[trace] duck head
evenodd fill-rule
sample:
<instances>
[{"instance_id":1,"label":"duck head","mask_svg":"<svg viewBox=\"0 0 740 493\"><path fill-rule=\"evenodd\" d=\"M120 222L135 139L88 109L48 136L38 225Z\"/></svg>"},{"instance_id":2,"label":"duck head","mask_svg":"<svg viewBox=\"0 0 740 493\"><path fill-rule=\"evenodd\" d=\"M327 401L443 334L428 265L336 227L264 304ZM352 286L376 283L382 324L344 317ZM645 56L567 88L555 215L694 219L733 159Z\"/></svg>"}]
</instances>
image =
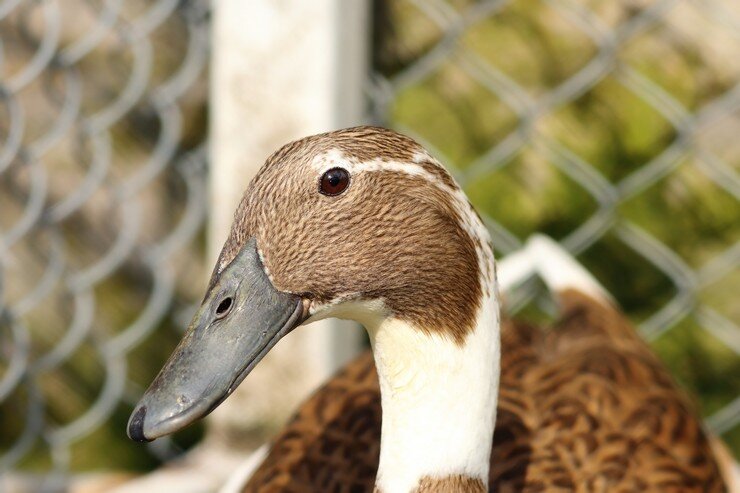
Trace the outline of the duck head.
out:
<instances>
[{"instance_id":1,"label":"duck head","mask_svg":"<svg viewBox=\"0 0 740 493\"><path fill-rule=\"evenodd\" d=\"M130 438L141 441L151 440L180 429L209 413L225 399L280 339L301 324L330 316L357 320L369 330L377 354L381 339L390 341L383 350L384 357L393 359L394 345L400 352L428 340L461 349L475 331L485 299L495 296L493 257L488 234L465 196L448 172L415 141L392 131L374 127L358 127L309 137L286 145L269 158L248 187L235 214L233 227L217 261L204 300L184 337L134 411L127 427Z\"/></svg>"}]
</instances>

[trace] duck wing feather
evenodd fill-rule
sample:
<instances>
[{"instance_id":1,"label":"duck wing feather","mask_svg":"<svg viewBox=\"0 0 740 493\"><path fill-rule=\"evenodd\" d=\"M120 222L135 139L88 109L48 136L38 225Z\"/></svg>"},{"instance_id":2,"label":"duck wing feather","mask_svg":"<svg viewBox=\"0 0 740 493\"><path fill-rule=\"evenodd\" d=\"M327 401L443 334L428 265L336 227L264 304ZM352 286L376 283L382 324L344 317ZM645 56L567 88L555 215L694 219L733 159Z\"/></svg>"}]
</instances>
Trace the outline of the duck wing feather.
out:
<instances>
[{"instance_id":1,"label":"duck wing feather","mask_svg":"<svg viewBox=\"0 0 740 493\"><path fill-rule=\"evenodd\" d=\"M723 492L725 487L707 436L691 403L674 382L668 372L615 307L573 290L560 293L562 316L558 322L547 329L505 320L502 329L502 368L496 428L493 440L490 476L490 490L503 493L512 492L576 491L581 492ZM243 492L372 492L380 453L381 408L378 381L371 353L367 351L351 362L306 400L275 440L269 454L244 487Z\"/></svg>"}]
</instances>

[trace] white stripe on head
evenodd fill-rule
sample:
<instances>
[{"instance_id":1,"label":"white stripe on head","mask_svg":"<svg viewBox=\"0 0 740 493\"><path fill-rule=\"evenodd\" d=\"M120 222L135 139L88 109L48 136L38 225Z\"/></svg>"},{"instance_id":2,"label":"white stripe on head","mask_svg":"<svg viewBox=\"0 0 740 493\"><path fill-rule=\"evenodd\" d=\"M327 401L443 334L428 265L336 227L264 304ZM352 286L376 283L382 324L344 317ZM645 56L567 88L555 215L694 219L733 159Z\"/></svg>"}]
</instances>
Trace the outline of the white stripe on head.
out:
<instances>
[{"instance_id":1,"label":"white stripe on head","mask_svg":"<svg viewBox=\"0 0 740 493\"><path fill-rule=\"evenodd\" d=\"M467 197L459 185L439 161L424 151L417 152L411 162L403 162L379 159L364 161L346 155L338 149L332 149L326 152L317 154L312 161L311 165L320 175L332 168L341 167L349 171L350 175L361 172L395 172L423 178L439 189L447 193L453 199L452 204L462 222L461 226L472 238L476 247L479 268L481 272L481 287L485 290L494 284L493 254L490 235L487 229L473 209ZM455 187L450 187L447 183L421 166L421 162L427 162L437 167L448 176Z\"/></svg>"}]
</instances>

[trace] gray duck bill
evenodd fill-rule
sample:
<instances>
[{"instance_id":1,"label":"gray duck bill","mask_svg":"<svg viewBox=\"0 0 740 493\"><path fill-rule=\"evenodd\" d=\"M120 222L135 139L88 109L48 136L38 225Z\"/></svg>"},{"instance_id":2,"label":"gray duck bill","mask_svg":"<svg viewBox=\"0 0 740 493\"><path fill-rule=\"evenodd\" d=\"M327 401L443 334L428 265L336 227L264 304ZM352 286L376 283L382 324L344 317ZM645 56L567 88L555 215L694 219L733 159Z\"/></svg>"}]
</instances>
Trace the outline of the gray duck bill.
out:
<instances>
[{"instance_id":1,"label":"gray duck bill","mask_svg":"<svg viewBox=\"0 0 740 493\"><path fill-rule=\"evenodd\" d=\"M214 272L209 290L182 340L136 406L128 422L128 436L135 441L150 441L179 430L208 414L224 401L277 342L305 319L302 297L276 290L266 274L257 252L256 241L252 238L229 265L220 273Z\"/></svg>"}]
</instances>

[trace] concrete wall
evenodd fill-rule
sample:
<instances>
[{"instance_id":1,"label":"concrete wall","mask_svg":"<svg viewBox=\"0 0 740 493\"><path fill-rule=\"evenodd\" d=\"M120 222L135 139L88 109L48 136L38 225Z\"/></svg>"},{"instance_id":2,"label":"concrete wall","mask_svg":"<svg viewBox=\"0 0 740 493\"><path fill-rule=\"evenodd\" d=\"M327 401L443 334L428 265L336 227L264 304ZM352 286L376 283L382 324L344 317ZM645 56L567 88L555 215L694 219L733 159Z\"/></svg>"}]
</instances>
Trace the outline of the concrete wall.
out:
<instances>
[{"instance_id":1,"label":"concrete wall","mask_svg":"<svg viewBox=\"0 0 740 493\"><path fill-rule=\"evenodd\" d=\"M211 202L209 236L209 255L214 262L228 233L235 208L249 181L269 155L287 142L310 134L362 123L365 99L362 90L369 64L369 6L366 0L251 0L222 0L215 3L211 84L211 112L210 155ZM327 321L300 328L281 341L242 384L239 390L209 418L209 434L221 441L237 438L241 445L266 436L288 417L303 398L355 352L363 335L359 329L337 321Z\"/></svg>"}]
</instances>

